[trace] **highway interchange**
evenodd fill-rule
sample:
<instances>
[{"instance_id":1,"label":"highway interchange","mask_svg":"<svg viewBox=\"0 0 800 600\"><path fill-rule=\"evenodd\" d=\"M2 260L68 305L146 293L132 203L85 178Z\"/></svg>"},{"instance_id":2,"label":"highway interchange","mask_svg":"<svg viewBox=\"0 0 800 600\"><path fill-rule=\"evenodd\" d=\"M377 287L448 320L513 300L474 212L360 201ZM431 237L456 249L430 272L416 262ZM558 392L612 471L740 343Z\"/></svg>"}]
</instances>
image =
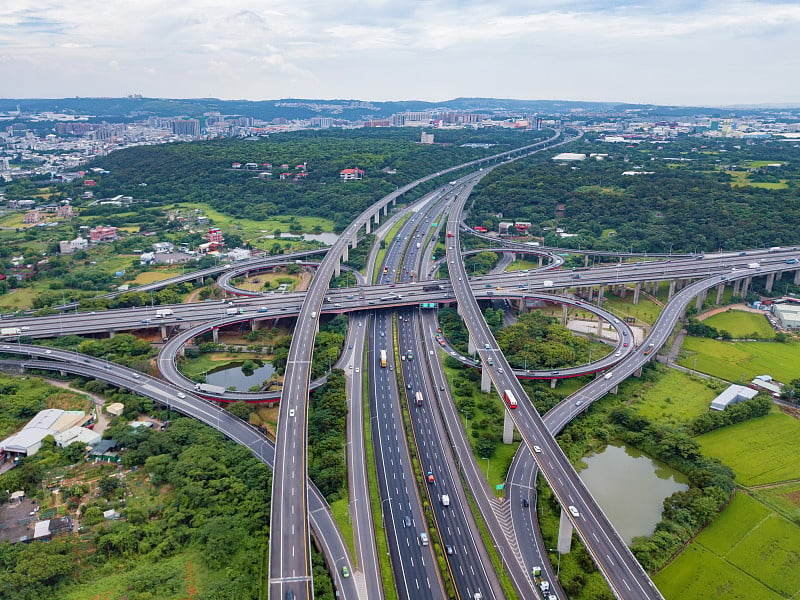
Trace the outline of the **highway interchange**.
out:
<instances>
[{"instance_id":1,"label":"highway interchange","mask_svg":"<svg viewBox=\"0 0 800 600\"><path fill-rule=\"evenodd\" d=\"M578 281L573 272L554 270L467 278L459 241L462 208L473 185L492 168L483 167L424 199L388 247L385 260L392 281L335 291L326 289L343 253L379 210L413 187L386 198L356 219L322 261L308 292L234 300L237 315L227 315L229 303L212 302L169 307L174 314L157 319L154 308L127 309L3 321L5 327L19 327L27 337L44 337L161 327L169 339L158 358L164 381L74 353L15 343L4 344L3 351L30 355L34 359L15 363L30 368L51 368L96 377L133 390L211 425L274 465L269 594L271 598L312 598L309 518L334 575L335 585L344 598L380 598L382 593L371 522L383 518L399 595L404 598L446 597L448 588L438 568L432 541L424 546L419 535L424 532L439 539L448 573L459 598L505 598L461 486L462 477L486 521L495 511L465 439L458 415L453 412L434 337L435 314L411 309L423 302L457 301L483 365L492 357L495 366L487 371L497 391L511 389L520 401L517 410L509 411L524 441L509 473L508 488L514 526L513 543L492 537L520 597L530 597L532 583L528 575L532 560L548 569L533 511L518 510L530 493L538 466L563 506L575 506L577 515L566 512L618 598L660 598L660 594L635 560L584 486L552 437L596 399L603 396L652 358L630 344L624 353L587 368L519 374L552 379L611 369L540 418L533 408L490 333L474 298L550 296L553 290L659 280L697 280L676 292L654 325L645 343L659 349L692 299L712 287L753 276L795 269L786 262L800 257L797 251L735 253L614 265L582 270ZM349 362L350 410L362 402L360 368L366 365L372 433L381 488L381 515L371 515L365 475L353 480L354 462L364 461L363 437L352 421L348 432L351 514L360 510L356 569L332 519L326 504L306 478L306 418L311 352L320 314L355 311L343 364ZM178 375L173 363L182 346L201 332L255 320L297 317L281 402L276 448L258 431L193 393L192 383ZM434 267L429 258L436 232L428 234L434 219L442 222L445 209L449 212L447 260L451 281L437 280L442 289L425 291L423 282L411 281L411 273L429 273ZM224 400L274 401L274 396L226 393ZM627 327L602 310L622 341ZM552 297L586 309L591 305L571 297ZM377 351L387 349L390 365L380 368ZM403 411L410 422L413 447L407 445ZM415 393L423 392L425 400L417 407ZM441 505L444 492L452 499L448 506ZM342 566L358 577L342 577ZM418 487L417 477L434 479ZM553 593L562 598L563 592L554 585Z\"/></svg>"}]
</instances>

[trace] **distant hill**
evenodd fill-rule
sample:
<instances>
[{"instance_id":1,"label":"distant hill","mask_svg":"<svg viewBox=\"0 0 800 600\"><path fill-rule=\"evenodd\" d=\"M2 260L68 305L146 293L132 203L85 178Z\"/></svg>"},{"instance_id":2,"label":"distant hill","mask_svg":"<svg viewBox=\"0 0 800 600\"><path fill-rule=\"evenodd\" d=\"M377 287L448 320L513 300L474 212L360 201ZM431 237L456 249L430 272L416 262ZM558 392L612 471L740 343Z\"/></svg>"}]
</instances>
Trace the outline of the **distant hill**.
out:
<instances>
[{"instance_id":1,"label":"distant hill","mask_svg":"<svg viewBox=\"0 0 800 600\"><path fill-rule=\"evenodd\" d=\"M182 115L200 117L205 113L217 111L223 114L247 116L270 121L276 118L299 119L322 116L353 120L385 118L394 113L443 109L462 112L477 112L501 115L521 114L566 115L578 118L582 115L628 114L669 118L692 115L729 116L769 112L777 109L752 107L740 108L666 106L612 102L595 102L552 100L527 100L484 98L457 98L440 102L432 102L411 100L380 102L346 99L299 99L295 98L257 101L241 100L223 100L212 98L175 99L133 97L117 98L91 98L76 97L56 99L0 99L0 112L14 111L19 107L23 113L60 112L71 114L87 114L99 118L123 120L152 116L170 117Z\"/></svg>"}]
</instances>

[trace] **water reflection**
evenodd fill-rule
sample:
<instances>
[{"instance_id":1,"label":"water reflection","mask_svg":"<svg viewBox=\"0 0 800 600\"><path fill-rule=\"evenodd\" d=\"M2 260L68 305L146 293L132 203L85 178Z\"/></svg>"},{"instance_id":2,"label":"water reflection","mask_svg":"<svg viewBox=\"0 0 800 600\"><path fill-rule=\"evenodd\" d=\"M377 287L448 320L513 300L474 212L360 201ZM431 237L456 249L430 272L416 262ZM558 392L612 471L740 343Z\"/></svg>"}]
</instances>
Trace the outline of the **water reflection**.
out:
<instances>
[{"instance_id":1,"label":"water reflection","mask_svg":"<svg viewBox=\"0 0 800 600\"><path fill-rule=\"evenodd\" d=\"M264 382L270 379L275 370L271 363L263 363L259 361L255 361L258 366L250 375L245 375L241 368L242 363L228 364L223 368L206 373L206 383L217 385L227 388L232 388L238 391L248 391L255 386L259 386Z\"/></svg>"},{"instance_id":2,"label":"water reflection","mask_svg":"<svg viewBox=\"0 0 800 600\"><path fill-rule=\"evenodd\" d=\"M652 534L656 525L661 519L663 500L677 491L688 490L688 479L681 473L654 459L637 449L625 446L608 445L603 451L584 458L587 468L581 471L580 476L625 542L629 545L634 537Z\"/></svg>"}]
</instances>

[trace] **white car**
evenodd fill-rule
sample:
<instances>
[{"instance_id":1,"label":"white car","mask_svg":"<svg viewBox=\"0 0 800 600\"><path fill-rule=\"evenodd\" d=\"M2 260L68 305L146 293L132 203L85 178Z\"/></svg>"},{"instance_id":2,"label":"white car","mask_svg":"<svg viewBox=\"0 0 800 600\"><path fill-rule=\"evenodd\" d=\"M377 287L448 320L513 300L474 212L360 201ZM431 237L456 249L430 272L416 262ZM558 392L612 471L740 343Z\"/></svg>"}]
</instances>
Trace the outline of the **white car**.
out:
<instances>
[{"instance_id":1,"label":"white car","mask_svg":"<svg viewBox=\"0 0 800 600\"><path fill-rule=\"evenodd\" d=\"M289 410L289 417L294 417L295 415L295 408L294 410L293 408Z\"/></svg>"},{"instance_id":2,"label":"white car","mask_svg":"<svg viewBox=\"0 0 800 600\"><path fill-rule=\"evenodd\" d=\"M575 517L579 517L580 515L579 511L577 509L575 506L570 505L568 508L569 512Z\"/></svg>"},{"instance_id":3,"label":"white car","mask_svg":"<svg viewBox=\"0 0 800 600\"><path fill-rule=\"evenodd\" d=\"M182 392L177 392L177 397L183 399L186 397L184 393Z\"/></svg>"},{"instance_id":4,"label":"white car","mask_svg":"<svg viewBox=\"0 0 800 600\"><path fill-rule=\"evenodd\" d=\"M534 452L539 453L543 452L542 451L541 447L537 446L533 446Z\"/></svg>"}]
</instances>

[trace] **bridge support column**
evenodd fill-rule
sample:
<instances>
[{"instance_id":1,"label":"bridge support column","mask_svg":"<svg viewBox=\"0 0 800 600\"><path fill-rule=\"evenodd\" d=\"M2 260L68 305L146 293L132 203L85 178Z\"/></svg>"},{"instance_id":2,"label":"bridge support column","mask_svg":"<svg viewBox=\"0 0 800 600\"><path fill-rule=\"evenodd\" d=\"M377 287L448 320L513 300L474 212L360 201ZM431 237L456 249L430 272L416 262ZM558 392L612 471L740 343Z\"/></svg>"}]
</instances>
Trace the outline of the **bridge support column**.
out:
<instances>
[{"instance_id":1,"label":"bridge support column","mask_svg":"<svg viewBox=\"0 0 800 600\"><path fill-rule=\"evenodd\" d=\"M504 417L503 438L503 443L508 444L512 444L514 435L514 423L511 417L509 409L506 408Z\"/></svg>"},{"instance_id":2,"label":"bridge support column","mask_svg":"<svg viewBox=\"0 0 800 600\"><path fill-rule=\"evenodd\" d=\"M161 324L163 325L160 326L160 331L162 340L167 339L168 335L167 329L166 325ZM113 334L113 330L111 333ZM110 336L113 337L113 336L114 335Z\"/></svg>"},{"instance_id":3,"label":"bridge support column","mask_svg":"<svg viewBox=\"0 0 800 600\"><path fill-rule=\"evenodd\" d=\"M339 277L341 273L341 259L335 263L334 271L334 275L335 277Z\"/></svg>"},{"instance_id":4,"label":"bridge support column","mask_svg":"<svg viewBox=\"0 0 800 600\"><path fill-rule=\"evenodd\" d=\"M566 326L568 319L568 305L563 303L562 308L562 324Z\"/></svg>"},{"instance_id":5,"label":"bridge support column","mask_svg":"<svg viewBox=\"0 0 800 600\"><path fill-rule=\"evenodd\" d=\"M538 264L539 267L542 267L543 265L543 256L541 255L539 255Z\"/></svg>"},{"instance_id":6,"label":"bridge support column","mask_svg":"<svg viewBox=\"0 0 800 600\"><path fill-rule=\"evenodd\" d=\"M377 224L380 222L380 211L376 211L376 212L373 217L374 223Z\"/></svg>"},{"instance_id":7,"label":"bridge support column","mask_svg":"<svg viewBox=\"0 0 800 600\"><path fill-rule=\"evenodd\" d=\"M597 334L598 338L602 338L603 332L603 323L604 321L602 317L598 317L598 323Z\"/></svg>"},{"instance_id":8,"label":"bridge support column","mask_svg":"<svg viewBox=\"0 0 800 600\"><path fill-rule=\"evenodd\" d=\"M551 389L554 389L557 385L558 379L556 378L552 378L550 381L550 385Z\"/></svg>"},{"instance_id":9,"label":"bridge support column","mask_svg":"<svg viewBox=\"0 0 800 600\"><path fill-rule=\"evenodd\" d=\"M752 277L746 277L743 282L741 290L741 295L742 297L746 297L748 292L749 287L752 281Z\"/></svg>"},{"instance_id":10,"label":"bridge support column","mask_svg":"<svg viewBox=\"0 0 800 600\"><path fill-rule=\"evenodd\" d=\"M343 251L342 258L342 262L347 262L349 259L349 250L347 246L345 246Z\"/></svg>"},{"instance_id":11,"label":"bridge support column","mask_svg":"<svg viewBox=\"0 0 800 600\"><path fill-rule=\"evenodd\" d=\"M634 372L634 376L640 378L642 375L642 368L640 367Z\"/></svg>"},{"instance_id":12,"label":"bridge support column","mask_svg":"<svg viewBox=\"0 0 800 600\"><path fill-rule=\"evenodd\" d=\"M258 329L258 323L255 319L251 319L249 322L251 331L257 331Z\"/></svg>"},{"instance_id":13,"label":"bridge support column","mask_svg":"<svg viewBox=\"0 0 800 600\"><path fill-rule=\"evenodd\" d=\"M114 338L116 333L115 330L111 330L107 333L109 334L109 339L113 339Z\"/></svg>"},{"instance_id":14,"label":"bridge support column","mask_svg":"<svg viewBox=\"0 0 800 600\"><path fill-rule=\"evenodd\" d=\"M668 301L671 300L674 295L676 287L676 280L670 280L669 286L668 297Z\"/></svg>"},{"instance_id":15,"label":"bridge support column","mask_svg":"<svg viewBox=\"0 0 800 600\"><path fill-rule=\"evenodd\" d=\"M636 305L638 304L640 292L641 292L642 286L641 282L636 282L634 286L633 304Z\"/></svg>"},{"instance_id":16,"label":"bridge support column","mask_svg":"<svg viewBox=\"0 0 800 600\"><path fill-rule=\"evenodd\" d=\"M195 278L195 282L198 286L202 286L204 281L204 279L202 276Z\"/></svg>"},{"instance_id":17,"label":"bridge support column","mask_svg":"<svg viewBox=\"0 0 800 600\"><path fill-rule=\"evenodd\" d=\"M358 237L357 239L357 234L354 234L354 235L351 241L350 240L350 245L351 249L355 249L357 247Z\"/></svg>"},{"instance_id":18,"label":"bridge support column","mask_svg":"<svg viewBox=\"0 0 800 600\"><path fill-rule=\"evenodd\" d=\"M734 281L734 282L732 294L734 297L738 297L740 293L740 289L741 281L742 280L738 279Z\"/></svg>"},{"instance_id":19,"label":"bridge support column","mask_svg":"<svg viewBox=\"0 0 800 600\"><path fill-rule=\"evenodd\" d=\"M212 329L212 338L214 342L218 342L219 340L219 331L217 328L213 328L215 329Z\"/></svg>"},{"instance_id":20,"label":"bridge support column","mask_svg":"<svg viewBox=\"0 0 800 600\"><path fill-rule=\"evenodd\" d=\"M471 334L468 337L468 353L471 355L476 353L477 348L473 338Z\"/></svg>"},{"instance_id":21,"label":"bridge support column","mask_svg":"<svg viewBox=\"0 0 800 600\"><path fill-rule=\"evenodd\" d=\"M626 296L627 288L625 284L620 284L619 289L619 294L620 298L624 299Z\"/></svg>"},{"instance_id":22,"label":"bridge support column","mask_svg":"<svg viewBox=\"0 0 800 600\"><path fill-rule=\"evenodd\" d=\"M716 300L715 304L719 305L721 304L724 291L725 287L725 282L718 284L717 289Z\"/></svg>"},{"instance_id":23,"label":"bridge support column","mask_svg":"<svg viewBox=\"0 0 800 600\"><path fill-rule=\"evenodd\" d=\"M488 393L492 391L492 382L490 376L489 378L488 369L484 368L481 374L481 391Z\"/></svg>"},{"instance_id":24,"label":"bridge support column","mask_svg":"<svg viewBox=\"0 0 800 600\"><path fill-rule=\"evenodd\" d=\"M794 272L794 279L793 281L794 285L800 285L800 269L799 269Z\"/></svg>"},{"instance_id":25,"label":"bridge support column","mask_svg":"<svg viewBox=\"0 0 800 600\"><path fill-rule=\"evenodd\" d=\"M770 272L767 276L766 284L765 288L767 292L772 292L773 287L775 280L775 274Z\"/></svg>"},{"instance_id":26,"label":"bridge support column","mask_svg":"<svg viewBox=\"0 0 800 600\"><path fill-rule=\"evenodd\" d=\"M617 395L618 393L618 385L616 385L611 389L610 388L609 393L612 394Z\"/></svg>"},{"instance_id":27,"label":"bridge support column","mask_svg":"<svg viewBox=\"0 0 800 600\"><path fill-rule=\"evenodd\" d=\"M604 296L605 290L605 286L600 285L598 289L597 303L599 307L602 307L603 303Z\"/></svg>"},{"instance_id":28,"label":"bridge support column","mask_svg":"<svg viewBox=\"0 0 800 600\"><path fill-rule=\"evenodd\" d=\"M385 217L388 213L388 204L385 204L383 207L383 214Z\"/></svg>"},{"instance_id":29,"label":"bridge support column","mask_svg":"<svg viewBox=\"0 0 800 600\"><path fill-rule=\"evenodd\" d=\"M368 217L365 226L366 230L366 234L369 235L371 232L371 222Z\"/></svg>"},{"instance_id":30,"label":"bridge support column","mask_svg":"<svg viewBox=\"0 0 800 600\"><path fill-rule=\"evenodd\" d=\"M696 298L696 304L695 306L697 311L700 312L702 309L703 303L705 299L706 295L706 291L703 291L698 294Z\"/></svg>"},{"instance_id":31,"label":"bridge support column","mask_svg":"<svg viewBox=\"0 0 800 600\"><path fill-rule=\"evenodd\" d=\"M559 532L558 536L557 549L560 554L568 554L571 550L571 543L573 530L572 523L562 507L559 525Z\"/></svg>"},{"instance_id":32,"label":"bridge support column","mask_svg":"<svg viewBox=\"0 0 800 600\"><path fill-rule=\"evenodd\" d=\"M584 256L584 268L588 268L589 262L589 255L587 254L585 255Z\"/></svg>"}]
</instances>

